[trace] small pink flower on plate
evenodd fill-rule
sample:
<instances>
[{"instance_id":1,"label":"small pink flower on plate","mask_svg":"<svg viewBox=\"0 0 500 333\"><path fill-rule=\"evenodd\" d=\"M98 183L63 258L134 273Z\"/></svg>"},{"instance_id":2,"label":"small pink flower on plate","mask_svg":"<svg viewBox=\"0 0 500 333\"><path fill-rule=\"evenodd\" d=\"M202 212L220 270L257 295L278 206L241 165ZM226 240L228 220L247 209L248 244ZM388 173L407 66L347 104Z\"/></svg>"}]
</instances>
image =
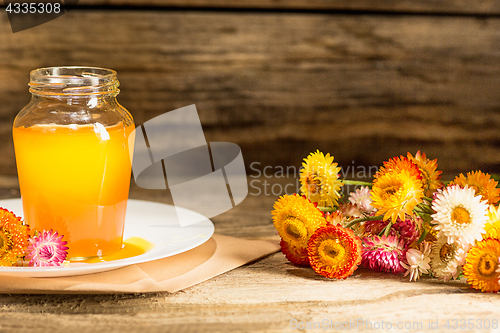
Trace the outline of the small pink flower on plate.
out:
<instances>
[{"instance_id":1,"label":"small pink flower on plate","mask_svg":"<svg viewBox=\"0 0 500 333\"><path fill-rule=\"evenodd\" d=\"M29 243L27 250L26 260L29 260L29 266L38 267L59 266L63 266L67 255L67 251L68 247L66 246L67 242L62 240L63 236L59 236L57 232L43 230L42 232L39 232L34 236L29 239Z\"/></svg>"}]
</instances>

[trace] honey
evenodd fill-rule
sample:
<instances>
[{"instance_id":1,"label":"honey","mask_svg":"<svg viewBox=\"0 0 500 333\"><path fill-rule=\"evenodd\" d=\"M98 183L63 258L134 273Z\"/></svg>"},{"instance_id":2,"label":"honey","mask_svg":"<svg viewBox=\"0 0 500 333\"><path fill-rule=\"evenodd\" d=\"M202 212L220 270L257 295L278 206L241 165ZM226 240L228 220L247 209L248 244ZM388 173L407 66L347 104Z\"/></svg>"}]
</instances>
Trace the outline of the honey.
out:
<instances>
[{"instance_id":1,"label":"honey","mask_svg":"<svg viewBox=\"0 0 500 333\"><path fill-rule=\"evenodd\" d=\"M146 240L138 237L132 237L123 241L122 249L117 252L107 255L92 258L84 261L79 261L86 263L92 263L107 262L134 257L145 253L152 249L155 245Z\"/></svg>"},{"instance_id":2,"label":"honey","mask_svg":"<svg viewBox=\"0 0 500 333\"><path fill-rule=\"evenodd\" d=\"M14 128L13 133L20 186L25 219L31 230L53 230L64 236L64 240L68 241L68 257L73 259L107 255L122 249L122 239L129 188L131 163L129 155L128 137L133 130L133 126L120 123L107 128L90 125L35 125L28 128L22 127Z\"/></svg>"}]
</instances>

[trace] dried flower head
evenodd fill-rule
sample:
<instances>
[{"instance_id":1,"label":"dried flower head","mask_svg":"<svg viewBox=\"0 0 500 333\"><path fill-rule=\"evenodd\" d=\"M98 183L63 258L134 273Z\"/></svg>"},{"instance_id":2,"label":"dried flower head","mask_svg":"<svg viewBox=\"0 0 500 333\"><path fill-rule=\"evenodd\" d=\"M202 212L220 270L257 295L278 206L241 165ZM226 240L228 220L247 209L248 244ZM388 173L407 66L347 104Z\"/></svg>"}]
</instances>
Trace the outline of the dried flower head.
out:
<instances>
[{"instance_id":1,"label":"dried flower head","mask_svg":"<svg viewBox=\"0 0 500 333\"><path fill-rule=\"evenodd\" d=\"M3 208L0 208L0 266L11 266L24 256L28 244L29 232L29 227L23 224L22 220L13 213Z\"/></svg>"},{"instance_id":2,"label":"dried flower head","mask_svg":"<svg viewBox=\"0 0 500 333\"><path fill-rule=\"evenodd\" d=\"M320 227L326 225L326 221L321 211L309 200L304 197L295 194L293 195L283 195L276 201L272 212L274 225L281 238L292 246L298 249L303 249L307 248L307 242L314 232Z\"/></svg>"},{"instance_id":3,"label":"dried flower head","mask_svg":"<svg viewBox=\"0 0 500 333\"><path fill-rule=\"evenodd\" d=\"M59 236L57 232L43 230L43 231L34 236L29 239L30 245L28 246L26 258L29 262L29 266L37 267L58 266L63 266L66 259L68 246L66 246L67 242L62 240L63 236Z\"/></svg>"},{"instance_id":4,"label":"dried flower head","mask_svg":"<svg viewBox=\"0 0 500 333\"><path fill-rule=\"evenodd\" d=\"M309 261L307 250L306 248L298 248L290 244L283 240L280 241L281 251L290 262L299 266L310 266Z\"/></svg>"},{"instance_id":5,"label":"dried flower head","mask_svg":"<svg viewBox=\"0 0 500 333\"><path fill-rule=\"evenodd\" d=\"M397 236L391 235L387 237L385 236L377 236L365 237L362 239L363 245L362 262L362 266L378 271L395 273L395 274L404 272L405 270L401 263L402 259L404 258L405 252L403 241L400 241Z\"/></svg>"},{"instance_id":6,"label":"dried flower head","mask_svg":"<svg viewBox=\"0 0 500 333\"><path fill-rule=\"evenodd\" d=\"M358 215L364 214L368 214L374 211L374 207L370 204L372 203L371 197L371 193L370 188L366 186L362 186L361 188L356 189L356 191L350 193L349 201L358 208L360 214Z\"/></svg>"},{"instance_id":7,"label":"dried flower head","mask_svg":"<svg viewBox=\"0 0 500 333\"><path fill-rule=\"evenodd\" d=\"M361 242L359 238L355 236L352 230L337 226L330 225L318 229L314 234L309 241L307 249L311 266L315 272L323 276L330 278L344 279L351 275L357 268L361 260Z\"/></svg>"},{"instance_id":8,"label":"dried flower head","mask_svg":"<svg viewBox=\"0 0 500 333\"><path fill-rule=\"evenodd\" d=\"M468 283L475 289L485 292L498 292L500 289L499 277L500 278L499 266L500 248L500 241L495 239L486 239L479 242L468 251L466 258L466 263L463 268L463 271Z\"/></svg>"},{"instance_id":9,"label":"dried flower head","mask_svg":"<svg viewBox=\"0 0 500 333\"><path fill-rule=\"evenodd\" d=\"M376 215L384 215L384 220L391 219L392 224L396 223L398 217L403 220L405 218L405 214L412 215L414 207L422 201L423 194L423 187L419 169L416 165L404 157L399 158L394 158L384 163L384 167L381 167L374 180L371 192L372 206L378 210Z\"/></svg>"},{"instance_id":10,"label":"dried flower head","mask_svg":"<svg viewBox=\"0 0 500 333\"><path fill-rule=\"evenodd\" d=\"M451 244L458 240L464 243L472 244L476 240L481 240L487 218L487 212L488 206L485 201L481 201L481 196L475 194L475 190L467 185L463 188L457 185L452 185L437 193L431 207L436 213L431 215L436 224L435 229L439 231L438 236L443 236L447 237L447 242Z\"/></svg>"},{"instance_id":11,"label":"dried flower head","mask_svg":"<svg viewBox=\"0 0 500 333\"><path fill-rule=\"evenodd\" d=\"M345 219L342 212L339 210L331 212L329 212L325 213L324 215L328 225L336 225L343 226Z\"/></svg>"},{"instance_id":12,"label":"dried flower head","mask_svg":"<svg viewBox=\"0 0 500 333\"><path fill-rule=\"evenodd\" d=\"M443 186L443 183L440 181L441 177L442 171L437 170L437 159L432 160L428 159L425 153L421 153L419 151L413 156L408 151L407 156L411 161L417 165L421 173L423 186L424 190L424 196L431 197L435 191Z\"/></svg>"},{"instance_id":13,"label":"dried flower head","mask_svg":"<svg viewBox=\"0 0 500 333\"><path fill-rule=\"evenodd\" d=\"M421 217L415 216L405 215L405 220L402 220L398 217L395 224L390 227L389 235L397 236L403 243L403 247L406 249L414 242L418 239L419 233L417 225L421 223ZM373 220L365 222L365 233L372 235L379 235L386 227L389 221L377 220Z\"/></svg>"},{"instance_id":14,"label":"dried flower head","mask_svg":"<svg viewBox=\"0 0 500 333\"><path fill-rule=\"evenodd\" d=\"M451 279L457 279L462 271L462 267L465 263L465 258L470 245L462 243L458 241L451 243L447 243L447 237L440 237L433 243L431 255L430 254L431 261L430 265L433 272L436 277L445 281L449 281Z\"/></svg>"},{"instance_id":15,"label":"dried flower head","mask_svg":"<svg viewBox=\"0 0 500 333\"><path fill-rule=\"evenodd\" d=\"M383 162L383 166L381 166L375 176L374 183L379 178L387 173L394 172L407 171L411 177L416 178L422 181L422 177L421 172L417 164L415 164L410 158L402 156L397 156L392 158L387 161Z\"/></svg>"},{"instance_id":16,"label":"dried flower head","mask_svg":"<svg viewBox=\"0 0 500 333\"><path fill-rule=\"evenodd\" d=\"M483 235L483 239L488 238L500 239L500 206L498 207L497 207L493 205L489 205L487 216L488 218L484 228L485 232Z\"/></svg>"},{"instance_id":17,"label":"dried flower head","mask_svg":"<svg viewBox=\"0 0 500 333\"><path fill-rule=\"evenodd\" d=\"M300 172L301 191L307 198L316 203L321 207L331 207L336 206L341 195L339 190L344 184L338 179L340 168L337 163L333 163L334 157L327 153L326 156L318 150L316 152L312 153L306 158L302 164L303 168Z\"/></svg>"},{"instance_id":18,"label":"dried flower head","mask_svg":"<svg viewBox=\"0 0 500 333\"><path fill-rule=\"evenodd\" d=\"M410 275L410 281L415 281L419 278L421 274L428 274L430 267L429 263L430 261L429 255L431 250L430 243L422 242L420 245L419 249L409 249L406 253L406 259L407 263L403 262L400 264L407 270L404 276Z\"/></svg>"},{"instance_id":19,"label":"dried flower head","mask_svg":"<svg viewBox=\"0 0 500 333\"><path fill-rule=\"evenodd\" d=\"M489 204L497 204L500 200L500 188L496 187L498 183L487 173L486 174L480 171L476 171L467 173L467 178L462 173L454 179L450 184L451 185L455 184L464 187L466 184L470 188L474 189L476 195L480 195L482 198L482 200L486 200Z\"/></svg>"}]
</instances>

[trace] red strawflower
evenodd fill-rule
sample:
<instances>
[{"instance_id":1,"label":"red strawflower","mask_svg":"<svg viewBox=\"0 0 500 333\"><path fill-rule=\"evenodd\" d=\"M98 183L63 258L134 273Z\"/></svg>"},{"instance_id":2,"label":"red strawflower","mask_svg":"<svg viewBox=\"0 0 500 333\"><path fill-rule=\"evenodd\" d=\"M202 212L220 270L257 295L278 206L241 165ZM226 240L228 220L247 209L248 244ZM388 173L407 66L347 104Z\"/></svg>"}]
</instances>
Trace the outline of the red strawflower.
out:
<instances>
[{"instance_id":1,"label":"red strawflower","mask_svg":"<svg viewBox=\"0 0 500 333\"><path fill-rule=\"evenodd\" d=\"M308 243L307 249L310 263L315 272L323 276L330 278L344 279L351 275L357 268L361 261L361 241L359 237L355 236L353 231L339 226L330 225L320 228L312 235Z\"/></svg>"}]
</instances>

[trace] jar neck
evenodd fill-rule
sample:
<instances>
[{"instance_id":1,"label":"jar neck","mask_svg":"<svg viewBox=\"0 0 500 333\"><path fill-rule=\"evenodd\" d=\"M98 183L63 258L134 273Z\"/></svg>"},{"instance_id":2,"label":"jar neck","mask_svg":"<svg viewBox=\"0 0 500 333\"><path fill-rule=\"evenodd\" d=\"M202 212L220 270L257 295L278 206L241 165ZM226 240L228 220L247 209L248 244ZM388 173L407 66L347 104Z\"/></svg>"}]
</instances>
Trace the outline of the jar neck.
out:
<instances>
[{"instance_id":1,"label":"jar neck","mask_svg":"<svg viewBox=\"0 0 500 333\"><path fill-rule=\"evenodd\" d=\"M115 98L119 92L118 86L119 86L115 71L107 69L91 67L51 67L47 68L42 68L35 70L30 73L30 91L34 97L79 100Z\"/></svg>"},{"instance_id":2,"label":"jar neck","mask_svg":"<svg viewBox=\"0 0 500 333\"><path fill-rule=\"evenodd\" d=\"M32 93L31 103L54 103L70 105L80 105L90 107L100 107L104 105L112 105L118 103L116 99L116 94L101 95L70 95L64 94L60 95L52 94L44 94Z\"/></svg>"}]
</instances>

